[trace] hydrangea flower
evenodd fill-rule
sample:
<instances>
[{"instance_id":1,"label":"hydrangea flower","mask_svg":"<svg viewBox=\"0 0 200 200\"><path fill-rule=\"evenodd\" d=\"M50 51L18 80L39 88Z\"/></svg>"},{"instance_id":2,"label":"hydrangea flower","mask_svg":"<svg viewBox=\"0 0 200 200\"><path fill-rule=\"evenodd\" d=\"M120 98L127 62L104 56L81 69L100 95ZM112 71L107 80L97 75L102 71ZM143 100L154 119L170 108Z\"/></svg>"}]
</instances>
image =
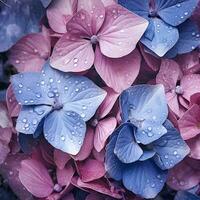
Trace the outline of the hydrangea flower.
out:
<instances>
[{"instance_id":1,"label":"hydrangea flower","mask_svg":"<svg viewBox=\"0 0 200 200\"><path fill-rule=\"evenodd\" d=\"M133 83L139 72L141 59L138 50L133 51L135 48L137 43L145 31L149 23L143 18L128 11L128 10L117 4L113 4L105 7L101 0L78 0L78 11L66 25L67 31L59 40L54 47L50 60L52 67L67 72L78 72L88 70L94 64L97 72L106 83L110 87L119 92L129 87ZM124 65L124 60L126 60L126 65ZM133 37L131 41L129 37Z\"/></svg>"},{"instance_id":2,"label":"hydrangea flower","mask_svg":"<svg viewBox=\"0 0 200 200\"><path fill-rule=\"evenodd\" d=\"M22 106L20 113L17 120L16 130L21 133L28 134L33 134L34 138L40 134L43 128L44 135L48 142L56 148L73 155L78 153L82 145L85 136L86 126L85 122L89 120L94 114L96 110L106 96L106 92L98 87L91 81L85 77L72 74L65 74L51 68L48 62L44 66L42 72L30 72L14 75L11 80L13 89L17 100Z\"/></svg>"},{"instance_id":3,"label":"hydrangea flower","mask_svg":"<svg viewBox=\"0 0 200 200\"><path fill-rule=\"evenodd\" d=\"M182 139L178 131L167 118L168 114L167 103L165 97L163 85L136 85L123 92L120 98L120 102L123 124L113 133L110 141L106 149L106 155L105 166L108 173L114 180L122 180L125 187L132 192L145 198L154 198L161 190L166 182L168 169L172 168L178 163L189 153L189 149L185 142Z\"/></svg>"},{"instance_id":4,"label":"hydrangea flower","mask_svg":"<svg viewBox=\"0 0 200 200\"><path fill-rule=\"evenodd\" d=\"M135 13L149 20L149 25L141 41L148 49L156 54L161 57L165 55L171 48L173 50L167 54L169 56L175 56L176 54L180 54L189 52L195 49L200 43L198 27L192 22L187 20L192 14L198 4L198 0L172 0L142 0L144 1L136 0L119 0L118 2L125 7Z\"/></svg>"},{"instance_id":5,"label":"hydrangea flower","mask_svg":"<svg viewBox=\"0 0 200 200\"><path fill-rule=\"evenodd\" d=\"M200 197L195 194L185 191L179 191L176 195L174 200L200 200Z\"/></svg>"}]
</instances>

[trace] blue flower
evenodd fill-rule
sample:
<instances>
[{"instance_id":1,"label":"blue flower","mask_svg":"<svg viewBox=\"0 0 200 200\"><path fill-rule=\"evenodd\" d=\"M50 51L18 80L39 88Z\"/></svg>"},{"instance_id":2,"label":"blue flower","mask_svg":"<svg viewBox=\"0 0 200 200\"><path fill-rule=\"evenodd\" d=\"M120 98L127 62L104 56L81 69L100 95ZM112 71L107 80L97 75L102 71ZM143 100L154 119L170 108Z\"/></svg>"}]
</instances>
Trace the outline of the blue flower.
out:
<instances>
[{"instance_id":1,"label":"blue flower","mask_svg":"<svg viewBox=\"0 0 200 200\"><path fill-rule=\"evenodd\" d=\"M121 113L123 122L119 128L114 131L106 148L106 153L105 166L108 173L112 178L118 181L122 180L125 187L132 192L145 198L154 198L161 190L166 182L168 170L173 167L183 159L189 152L189 148L182 139L178 131L167 118L168 114L167 103L165 97L163 85L136 85L123 92L120 98Z\"/></svg>"},{"instance_id":2,"label":"blue flower","mask_svg":"<svg viewBox=\"0 0 200 200\"><path fill-rule=\"evenodd\" d=\"M200 45L200 34L197 26L188 19L192 14L198 3L198 0L156 0L152 1L148 0L119 0L118 3L125 7L131 11L145 18L149 21L149 25L144 35L140 41L148 48L150 52L154 52L156 54L161 57L167 53L171 56L175 56L179 54L187 53L193 50ZM172 52L168 51L173 48Z\"/></svg>"},{"instance_id":3,"label":"blue flower","mask_svg":"<svg viewBox=\"0 0 200 200\"><path fill-rule=\"evenodd\" d=\"M179 191L176 195L174 200L200 200L200 197L196 195L186 191Z\"/></svg>"},{"instance_id":4,"label":"blue flower","mask_svg":"<svg viewBox=\"0 0 200 200\"><path fill-rule=\"evenodd\" d=\"M79 151L81 147L85 136L86 128L85 122L89 120L95 113L97 108L102 102L106 96L106 92L98 87L86 77L76 75L69 73L64 73L51 68L47 61L41 73L30 73L32 72L18 74L13 76L11 82L17 101L23 106L17 120L16 129L18 132L26 134L32 134L36 138L43 131L45 137L50 144L56 148L73 155L76 155Z\"/></svg>"}]
</instances>

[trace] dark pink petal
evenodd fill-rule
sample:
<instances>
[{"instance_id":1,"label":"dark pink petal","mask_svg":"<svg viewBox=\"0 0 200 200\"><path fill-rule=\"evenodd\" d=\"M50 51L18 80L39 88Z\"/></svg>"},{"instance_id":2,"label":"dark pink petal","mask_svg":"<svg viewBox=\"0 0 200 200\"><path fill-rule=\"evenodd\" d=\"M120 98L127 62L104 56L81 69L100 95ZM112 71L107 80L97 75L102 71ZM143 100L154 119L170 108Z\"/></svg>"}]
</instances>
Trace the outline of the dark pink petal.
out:
<instances>
[{"instance_id":1,"label":"dark pink petal","mask_svg":"<svg viewBox=\"0 0 200 200\"><path fill-rule=\"evenodd\" d=\"M106 182L100 179L99 180L87 183L82 182L80 178L77 181L77 185L82 188L89 189L103 194L113 197L117 199L121 199L122 197L122 196L114 191L111 191L109 188L108 184L106 184Z\"/></svg>"},{"instance_id":2,"label":"dark pink petal","mask_svg":"<svg viewBox=\"0 0 200 200\"><path fill-rule=\"evenodd\" d=\"M185 141L186 140L194 137L200 133L200 107L198 105L194 104L189 110L185 112L183 116L182 116L178 122L181 135Z\"/></svg>"},{"instance_id":3,"label":"dark pink petal","mask_svg":"<svg viewBox=\"0 0 200 200\"><path fill-rule=\"evenodd\" d=\"M196 93L191 96L190 101L190 106L194 104L200 105L200 92L198 93Z\"/></svg>"},{"instance_id":4,"label":"dark pink petal","mask_svg":"<svg viewBox=\"0 0 200 200\"><path fill-rule=\"evenodd\" d=\"M200 135L197 136L188 140L187 139L187 143L190 148L190 152L189 157L196 159L198 159L199 161L200 157Z\"/></svg>"},{"instance_id":5,"label":"dark pink petal","mask_svg":"<svg viewBox=\"0 0 200 200\"><path fill-rule=\"evenodd\" d=\"M50 55L51 48L49 40L41 34L39 33L33 33L35 34L30 34L25 36L21 39L11 48L9 58L9 63L10 63L16 67L19 72L23 72L30 71L34 72L36 71L40 71L43 65Z\"/></svg>"},{"instance_id":6,"label":"dark pink petal","mask_svg":"<svg viewBox=\"0 0 200 200\"><path fill-rule=\"evenodd\" d=\"M9 145L7 145L2 142L0 142L0 164L1 164L5 161L7 156L10 151L10 148L7 146Z\"/></svg>"},{"instance_id":7,"label":"dark pink petal","mask_svg":"<svg viewBox=\"0 0 200 200\"><path fill-rule=\"evenodd\" d=\"M95 66L96 70L101 77L105 82L106 84L117 92L119 93L131 86L132 84L135 80L139 73L141 60L141 57L137 49L128 55L124 57L120 58L110 58L103 55L100 51L99 47L96 48L95 57Z\"/></svg>"},{"instance_id":8,"label":"dark pink petal","mask_svg":"<svg viewBox=\"0 0 200 200\"><path fill-rule=\"evenodd\" d=\"M96 193L92 194L89 194L86 198L85 200L104 200L106 199Z\"/></svg>"},{"instance_id":9,"label":"dark pink petal","mask_svg":"<svg viewBox=\"0 0 200 200\"><path fill-rule=\"evenodd\" d=\"M125 56L135 49L137 42L138 42L145 31L148 25L148 21L141 17L135 14L130 12L126 9L119 5L118 6L117 4L106 7L106 14L104 23L98 34L99 42L101 51L105 56L113 58L117 58Z\"/></svg>"},{"instance_id":10,"label":"dark pink petal","mask_svg":"<svg viewBox=\"0 0 200 200\"><path fill-rule=\"evenodd\" d=\"M75 200L75 199L72 193L69 194L64 197L63 196L63 200Z\"/></svg>"},{"instance_id":11,"label":"dark pink petal","mask_svg":"<svg viewBox=\"0 0 200 200\"><path fill-rule=\"evenodd\" d=\"M89 40L87 40L75 37L67 33L66 32L56 44L53 51L52 56L50 60L52 67L53 67L62 71L67 72L77 72L84 71L88 69L93 65L94 61L94 52L92 46L92 45Z\"/></svg>"},{"instance_id":12,"label":"dark pink petal","mask_svg":"<svg viewBox=\"0 0 200 200\"><path fill-rule=\"evenodd\" d=\"M77 0L53 0L47 10L47 16L50 27L56 32L59 33L64 33L68 30L66 30L66 25L72 17L75 12L76 12L77 6Z\"/></svg>"},{"instance_id":13,"label":"dark pink petal","mask_svg":"<svg viewBox=\"0 0 200 200\"><path fill-rule=\"evenodd\" d=\"M174 92L167 92L166 95L167 101L169 106L173 113L180 117L180 108L178 100L178 97L176 93Z\"/></svg>"},{"instance_id":14,"label":"dark pink petal","mask_svg":"<svg viewBox=\"0 0 200 200\"><path fill-rule=\"evenodd\" d=\"M54 161L56 165L59 169L64 169L64 168L66 164L71 158L68 154L60 150L56 149L54 149Z\"/></svg>"},{"instance_id":15,"label":"dark pink petal","mask_svg":"<svg viewBox=\"0 0 200 200\"><path fill-rule=\"evenodd\" d=\"M94 130L92 128L88 127L87 130L85 138L82 146L80 152L76 155L71 157L75 158L74 159L74 160L79 161L85 160L89 156L91 152L93 147L94 135Z\"/></svg>"},{"instance_id":16,"label":"dark pink petal","mask_svg":"<svg viewBox=\"0 0 200 200\"><path fill-rule=\"evenodd\" d=\"M48 173L47 169L45 168L43 164L35 160L31 159L26 159L28 160L23 160L21 163L21 167L19 170L19 178L22 183L27 190L37 197L42 198L46 197L52 193L53 189L53 183L51 178Z\"/></svg>"},{"instance_id":17,"label":"dark pink petal","mask_svg":"<svg viewBox=\"0 0 200 200\"><path fill-rule=\"evenodd\" d=\"M100 121L99 122L96 127L95 132L94 141L94 145L95 149L99 152L105 147L106 142L108 138L113 132L115 129L117 125L117 121L116 118L112 117L108 118L106 118Z\"/></svg>"},{"instance_id":18,"label":"dark pink petal","mask_svg":"<svg viewBox=\"0 0 200 200\"><path fill-rule=\"evenodd\" d=\"M92 152L93 155L95 159L101 162L104 162L105 156L105 149L104 149L100 152L96 151L95 147Z\"/></svg>"},{"instance_id":19,"label":"dark pink petal","mask_svg":"<svg viewBox=\"0 0 200 200\"><path fill-rule=\"evenodd\" d=\"M83 182L88 182L99 179L100 178L104 176L106 172L105 173L104 163L97 160L92 159L88 159L82 162L78 162L77 164L78 170L80 177Z\"/></svg>"},{"instance_id":20,"label":"dark pink petal","mask_svg":"<svg viewBox=\"0 0 200 200\"><path fill-rule=\"evenodd\" d=\"M181 83L181 87L183 88L184 94L183 92L183 96L189 103L190 101L190 97L194 94L200 92L200 74L189 74L191 75L187 75L182 78Z\"/></svg>"},{"instance_id":21,"label":"dark pink petal","mask_svg":"<svg viewBox=\"0 0 200 200\"><path fill-rule=\"evenodd\" d=\"M10 142L12 135L12 128L0 128L0 140L3 144L8 145Z\"/></svg>"},{"instance_id":22,"label":"dark pink petal","mask_svg":"<svg viewBox=\"0 0 200 200\"><path fill-rule=\"evenodd\" d=\"M177 165L172 169L169 172L168 180L167 184L172 188L176 190L184 190L189 189L199 184L200 177L199 166L199 160L189 159L188 158L186 159ZM198 165L198 168L195 166Z\"/></svg>"},{"instance_id":23,"label":"dark pink petal","mask_svg":"<svg viewBox=\"0 0 200 200\"><path fill-rule=\"evenodd\" d=\"M5 181L6 179L8 183L13 192L16 194L19 199L28 200L32 200L33 198L31 194L24 188L18 176L18 171L20 164L21 160L26 159L27 159L27 155L21 154L16 154L14 155L10 155L6 158L5 162L1 165L0 166L0 173L4 179Z\"/></svg>"},{"instance_id":24,"label":"dark pink petal","mask_svg":"<svg viewBox=\"0 0 200 200\"><path fill-rule=\"evenodd\" d=\"M175 61L167 59L163 59L161 63L160 70L156 77L156 83L163 84L166 92L173 90L175 90L177 82L181 77L181 71L178 64Z\"/></svg>"},{"instance_id":25,"label":"dark pink petal","mask_svg":"<svg viewBox=\"0 0 200 200\"><path fill-rule=\"evenodd\" d=\"M105 15L105 9L103 3L99 0L79 0L78 3L78 11L83 10L87 11L90 16L90 20L91 34L89 35L96 35L99 30L101 27L104 21ZM83 22L86 19L82 19Z\"/></svg>"},{"instance_id":26,"label":"dark pink petal","mask_svg":"<svg viewBox=\"0 0 200 200\"><path fill-rule=\"evenodd\" d=\"M108 87L105 87L102 89L106 90L107 94L104 100L100 106L97 111L97 118L100 119L104 118L105 116L109 114L109 113L113 107L120 94L115 92L114 90Z\"/></svg>"},{"instance_id":27,"label":"dark pink petal","mask_svg":"<svg viewBox=\"0 0 200 200\"><path fill-rule=\"evenodd\" d=\"M21 107L18 103L16 99L13 91L11 85L10 85L7 90L6 96L6 100L8 111L10 117L17 117L19 114Z\"/></svg>"},{"instance_id":28,"label":"dark pink petal","mask_svg":"<svg viewBox=\"0 0 200 200\"><path fill-rule=\"evenodd\" d=\"M59 185L68 187L70 183L75 171L74 170L70 163L63 169L58 169L58 167L56 173L57 177L57 181Z\"/></svg>"}]
</instances>

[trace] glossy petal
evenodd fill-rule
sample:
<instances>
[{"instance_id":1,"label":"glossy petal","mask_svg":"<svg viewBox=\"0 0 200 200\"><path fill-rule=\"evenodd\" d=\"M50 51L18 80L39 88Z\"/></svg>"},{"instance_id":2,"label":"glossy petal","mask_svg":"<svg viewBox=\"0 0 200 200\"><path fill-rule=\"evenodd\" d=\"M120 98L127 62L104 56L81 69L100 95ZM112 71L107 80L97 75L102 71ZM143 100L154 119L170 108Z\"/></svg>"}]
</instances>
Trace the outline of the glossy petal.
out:
<instances>
[{"instance_id":1,"label":"glossy petal","mask_svg":"<svg viewBox=\"0 0 200 200\"><path fill-rule=\"evenodd\" d=\"M91 44L89 40L81 39L73 36L67 33L66 32L56 44L53 51L50 61L51 65L55 68L65 72L77 72L84 71L88 69L93 65L94 61L94 52Z\"/></svg>"},{"instance_id":2,"label":"glossy petal","mask_svg":"<svg viewBox=\"0 0 200 200\"><path fill-rule=\"evenodd\" d=\"M79 152L83 143L84 137L85 139L86 126L84 121L83 120L77 113L68 111L58 110L60 111L55 111L48 115L49 116L45 119L44 126L44 135L47 140L52 146L65 152L70 154L75 155ZM76 131L73 127L77 125L79 127Z\"/></svg>"},{"instance_id":3,"label":"glossy petal","mask_svg":"<svg viewBox=\"0 0 200 200\"><path fill-rule=\"evenodd\" d=\"M94 147L99 153L105 146L106 142L108 138L112 133L116 127L117 126L117 122L115 118L113 117L108 117L110 118L106 118L98 122L98 123L95 130L94 143Z\"/></svg>"},{"instance_id":4,"label":"glossy petal","mask_svg":"<svg viewBox=\"0 0 200 200\"><path fill-rule=\"evenodd\" d=\"M161 85L137 85L130 88L123 92L120 98L120 102L122 113L122 117L123 121L129 121L135 125L138 129L135 134L135 135L140 142L144 144L147 144L159 138L168 131L162 126L167 117L168 113L167 103L164 92L164 87Z\"/></svg>"},{"instance_id":5,"label":"glossy petal","mask_svg":"<svg viewBox=\"0 0 200 200\"><path fill-rule=\"evenodd\" d=\"M199 124L200 122L200 109L199 105L194 104L191 108L189 108L179 120L178 123L181 135L185 141L192 138L200 134Z\"/></svg>"},{"instance_id":6,"label":"glossy petal","mask_svg":"<svg viewBox=\"0 0 200 200\"><path fill-rule=\"evenodd\" d=\"M17 119L16 130L19 132L27 134L34 134L36 131L38 127L40 122L41 122L44 117L48 115L52 108L48 106L42 105L40 106L23 106Z\"/></svg>"},{"instance_id":7,"label":"glossy petal","mask_svg":"<svg viewBox=\"0 0 200 200\"><path fill-rule=\"evenodd\" d=\"M184 158L190 151L189 147L187 145L183 139L182 139L180 134L176 128L175 129L171 122L167 120L165 123L165 126L168 132L163 136L152 144L153 146L154 151L156 152L156 156L154 158L155 161L158 166L163 170L168 169L173 167L182 160L184 159Z\"/></svg>"},{"instance_id":8,"label":"glossy petal","mask_svg":"<svg viewBox=\"0 0 200 200\"><path fill-rule=\"evenodd\" d=\"M127 167L123 174L123 183L126 188L136 194L142 197L147 198L154 198L162 189L166 180L167 176L167 171L164 171L157 167L152 160L148 160L146 161L133 163Z\"/></svg>"},{"instance_id":9,"label":"glossy petal","mask_svg":"<svg viewBox=\"0 0 200 200\"><path fill-rule=\"evenodd\" d=\"M81 180L84 182L88 182L99 179L105 175L105 171L104 164L101 162L97 160L91 159L87 159L87 160L83 162L79 162L77 165Z\"/></svg>"},{"instance_id":10,"label":"glossy petal","mask_svg":"<svg viewBox=\"0 0 200 200\"><path fill-rule=\"evenodd\" d=\"M121 162L126 163L131 163L137 161L142 156L143 152L143 151L140 146L136 143L134 135L136 128L133 126L129 124L128 124L124 126L123 127L120 131L116 142L114 150L114 154L116 155Z\"/></svg>"},{"instance_id":11,"label":"glossy petal","mask_svg":"<svg viewBox=\"0 0 200 200\"><path fill-rule=\"evenodd\" d=\"M200 197L196 195L186 191L179 191L176 195L174 200L200 200Z\"/></svg>"},{"instance_id":12,"label":"glossy petal","mask_svg":"<svg viewBox=\"0 0 200 200\"><path fill-rule=\"evenodd\" d=\"M40 0L34 0L36 1L29 0L15 1L11 0L7 0L5 4L1 1L0 23L1 28L0 33L0 41L1 45L0 48L0 52L6 51L14 44L23 36L29 33L39 32L39 21L44 14L45 11Z\"/></svg>"},{"instance_id":13,"label":"glossy petal","mask_svg":"<svg viewBox=\"0 0 200 200\"><path fill-rule=\"evenodd\" d=\"M179 34L177 29L174 27L168 25L160 19L158 18L152 18L151 21L153 27L154 25L155 32L154 30L154 35L152 39L150 39L144 35L141 40L142 43L152 51L161 57L163 56L175 45L179 38Z\"/></svg>"},{"instance_id":14,"label":"glossy petal","mask_svg":"<svg viewBox=\"0 0 200 200\"><path fill-rule=\"evenodd\" d=\"M139 73L140 67L141 58L139 53L137 49L131 53L127 56L120 58L111 58L107 57L102 54L101 53L99 48L97 46L95 54L95 68L98 73L108 86L115 90L115 91L119 93L131 86L132 84L135 80Z\"/></svg>"},{"instance_id":15,"label":"glossy petal","mask_svg":"<svg viewBox=\"0 0 200 200\"><path fill-rule=\"evenodd\" d=\"M56 32L59 33L64 33L68 30L66 30L66 25L72 17L75 12L76 12L77 4L77 0L53 0L47 10L47 16L50 27Z\"/></svg>"},{"instance_id":16,"label":"glossy petal","mask_svg":"<svg viewBox=\"0 0 200 200\"><path fill-rule=\"evenodd\" d=\"M198 3L198 0L181 0L183 1L170 0L164 1L166 0L156 0L156 6L158 11L158 15L167 23L173 26L176 26L182 23L191 16L194 10Z\"/></svg>"},{"instance_id":17,"label":"glossy petal","mask_svg":"<svg viewBox=\"0 0 200 200\"><path fill-rule=\"evenodd\" d=\"M47 170L42 163L32 159L26 159L28 160L23 160L21 163L21 167L19 170L19 178L22 183L27 190L31 192L34 196L41 198L46 197L51 194L51 193L53 190L53 183L49 175Z\"/></svg>"},{"instance_id":18,"label":"glossy petal","mask_svg":"<svg viewBox=\"0 0 200 200\"><path fill-rule=\"evenodd\" d=\"M136 15L130 12L124 8L119 5L111 5L106 8L106 15L104 23L99 33L98 34L99 43L101 51L105 56L113 58L117 58L122 57L127 55L135 49L137 43L140 39L145 31L148 25L148 21L143 18ZM129 40L131 36L132 40Z\"/></svg>"}]
</instances>

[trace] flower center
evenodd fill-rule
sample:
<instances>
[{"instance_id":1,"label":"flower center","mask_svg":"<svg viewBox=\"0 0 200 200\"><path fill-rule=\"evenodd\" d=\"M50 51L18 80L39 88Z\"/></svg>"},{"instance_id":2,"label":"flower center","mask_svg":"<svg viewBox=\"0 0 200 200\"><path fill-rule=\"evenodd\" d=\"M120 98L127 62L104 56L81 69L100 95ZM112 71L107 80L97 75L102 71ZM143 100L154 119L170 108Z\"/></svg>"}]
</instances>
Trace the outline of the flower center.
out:
<instances>
[{"instance_id":1,"label":"flower center","mask_svg":"<svg viewBox=\"0 0 200 200\"><path fill-rule=\"evenodd\" d=\"M176 93L182 95L184 93L183 89L179 84L177 87L176 85L175 91Z\"/></svg>"},{"instance_id":2,"label":"flower center","mask_svg":"<svg viewBox=\"0 0 200 200\"><path fill-rule=\"evenodd\" d=\"M98 37L95 35L93 35L90 39L91 43L93 44L97 44L98 42Z\"/></svg>"},{"instance_id":3,"label":"flower center","mask_svg":"<svg viewBox=\"0 0 200 200\"><path fill-rule=\"evenodd\" d=\"M53 110L61 110L63 108L63 104L58 102L58 100L56 100L54 101Z\"/></svg>"}]
</instances>

